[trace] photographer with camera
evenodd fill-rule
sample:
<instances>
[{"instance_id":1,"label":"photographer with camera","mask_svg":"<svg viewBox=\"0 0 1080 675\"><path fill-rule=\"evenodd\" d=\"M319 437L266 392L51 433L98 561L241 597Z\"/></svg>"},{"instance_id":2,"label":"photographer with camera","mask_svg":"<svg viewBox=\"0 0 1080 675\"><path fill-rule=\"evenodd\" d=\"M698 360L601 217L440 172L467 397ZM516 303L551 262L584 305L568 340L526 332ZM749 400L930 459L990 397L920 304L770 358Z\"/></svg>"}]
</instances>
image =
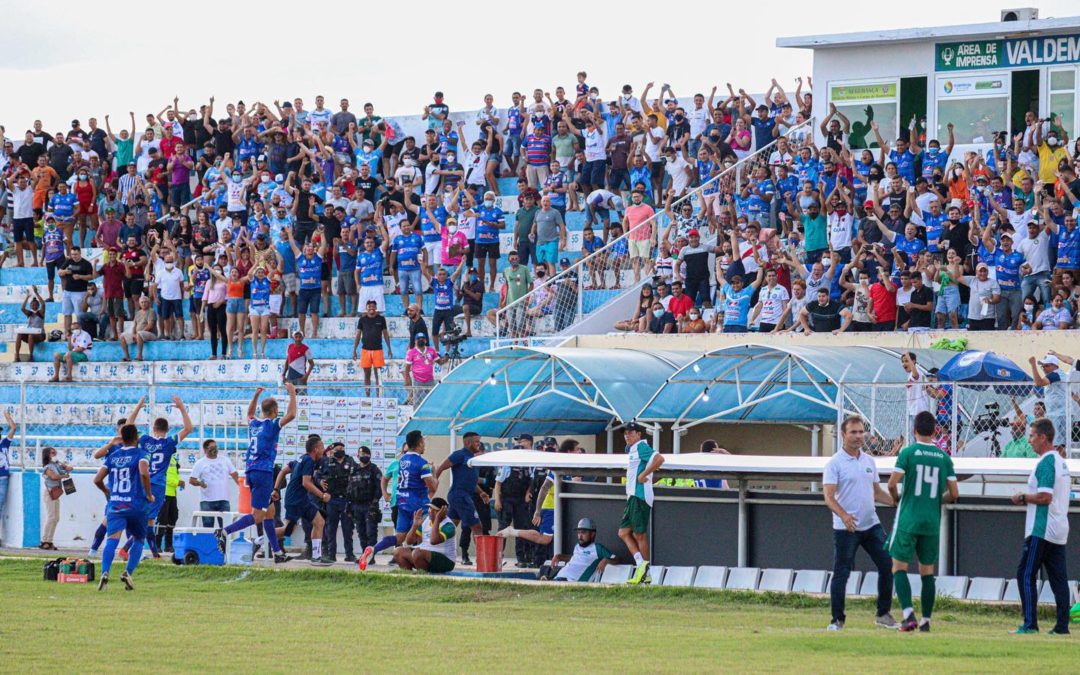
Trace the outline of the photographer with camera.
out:
<instances>
[{"instance_id":1,"label":"photographer with camera","mask_svg":"<svg viewBox=\"0 0 1080 675\"><path fill-rule=\"evenodd\" d=\"M371 449L366 446L360 446L356 467L350 475L347 490L347 495L361 550L376 544L379 523L382 519L382 512L379 507L380 489L383 474L380 468L371 461Z\"/></svg>"}]
</instances>

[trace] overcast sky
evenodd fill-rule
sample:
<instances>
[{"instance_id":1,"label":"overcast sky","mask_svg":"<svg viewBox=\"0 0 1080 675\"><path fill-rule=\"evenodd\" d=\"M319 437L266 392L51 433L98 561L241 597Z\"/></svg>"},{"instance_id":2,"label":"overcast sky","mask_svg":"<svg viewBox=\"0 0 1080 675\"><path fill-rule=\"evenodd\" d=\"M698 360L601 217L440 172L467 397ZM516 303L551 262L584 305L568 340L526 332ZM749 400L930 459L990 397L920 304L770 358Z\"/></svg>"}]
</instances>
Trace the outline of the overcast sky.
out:
<instances>
[{"instance_id":1,"label":"overcast sky","mask_svg":"<svg viewBox=\"0 0 1080 675\"><path fill-rule=\"evenodd\" d=\"M537 4L418 0L377 4L328 0L320 3L132 2L128 0L27 2L0 0L5 29L0 44L0 123L16 138L38 118L49 132L69 129L71 119L111 115L115 130L129 123L127 111L134 111L140 123L147 112L156 112L179 96L182 110L204 103L213 94L222 112L226 102L303 98L309 110L317 93L324 94L332 111L341 97L348 97L357 113L364 101L373 101L379 114L419 114L436 89L443 90L452 110L477 109L489 91L504 108L512 91L565 86L571 96L577 70L585 70L607 100L629 81L639 94L646 81L669 82L681 98L730 82L751 92L763 92L774 75L790 93L796 76L810 74L811 52L775 48L776 37L996 21L999 9L1014 4L907 0L902 11L867 11L887 5L835 0L797 12L787 3L749 3L736 10L725 5L665 4L634 1L596 5L560 0ZM1080 14L1077 0L1034 2L1044 18ZM688 10L708 6L704 14ZM755 19L755 7L765 15Z\"/></svg>"}]
</instances>

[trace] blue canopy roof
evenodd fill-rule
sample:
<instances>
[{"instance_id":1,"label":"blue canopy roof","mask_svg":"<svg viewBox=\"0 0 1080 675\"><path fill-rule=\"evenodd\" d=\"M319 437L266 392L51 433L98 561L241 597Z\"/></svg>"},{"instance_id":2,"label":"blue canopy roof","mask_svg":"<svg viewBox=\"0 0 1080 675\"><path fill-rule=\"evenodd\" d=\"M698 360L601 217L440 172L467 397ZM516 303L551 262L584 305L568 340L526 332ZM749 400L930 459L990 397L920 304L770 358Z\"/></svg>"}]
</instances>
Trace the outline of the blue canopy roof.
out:
<instances>
[{"instance_id":1,"label":"blue canopy roof","mask_svg":"<svg viewBox=\"0 0 1080 675\"><path fill-rule=\"evenodd\" d=\"M446 376L430 393L416 411L407 427L435 435L449 435L451 428L458 432L472 431L489 437L507 437L526 432L534 435L589 435L601 433L615 420L630 422L674 372L698 357L697 353L608 349L546 348L511 346L488 350L468 359Z\"/></svg>"},{"instance_id":2,"label":"blue canopy roof","mask_svg":"<svg viewBox=\"0 0 1080 675\"><path fill-rule=\"evenodd\" d=\"M637 416L641 422L671 422L682 428L703 422L751 422L801 424L828 423L836 420L838 384L843 381L846 401L840 403L844 409L859 409L858 403L850 400L861 384L906 382L907 376L900 364L899 351L867 346L830 347L812 346L785 347L749 344L723 348L705 354L672 375ZM939 366L954 353L937 350L913 350L922 369Z\"/></svg>"}]
</instances>

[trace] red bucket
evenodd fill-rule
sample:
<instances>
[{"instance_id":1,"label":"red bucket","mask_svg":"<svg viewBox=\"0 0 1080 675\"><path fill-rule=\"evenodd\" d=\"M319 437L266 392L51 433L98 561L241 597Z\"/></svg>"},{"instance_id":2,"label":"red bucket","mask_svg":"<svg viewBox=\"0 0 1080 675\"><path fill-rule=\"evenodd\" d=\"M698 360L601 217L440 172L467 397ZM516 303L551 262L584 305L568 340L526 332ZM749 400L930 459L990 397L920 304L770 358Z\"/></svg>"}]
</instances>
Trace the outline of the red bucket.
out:
<instances>
[{"instance_id":1,"label":"red bucket","mask_svg":"<svg viewBox=\"0 0 1080 675\"><path fill-rule=\"evenodd\" d=\"M501 571L504 545L505 541L503 537L490 535L477 535L472 538L476 544L476 572L488 573Z\"/></svg>"}]
</instances>

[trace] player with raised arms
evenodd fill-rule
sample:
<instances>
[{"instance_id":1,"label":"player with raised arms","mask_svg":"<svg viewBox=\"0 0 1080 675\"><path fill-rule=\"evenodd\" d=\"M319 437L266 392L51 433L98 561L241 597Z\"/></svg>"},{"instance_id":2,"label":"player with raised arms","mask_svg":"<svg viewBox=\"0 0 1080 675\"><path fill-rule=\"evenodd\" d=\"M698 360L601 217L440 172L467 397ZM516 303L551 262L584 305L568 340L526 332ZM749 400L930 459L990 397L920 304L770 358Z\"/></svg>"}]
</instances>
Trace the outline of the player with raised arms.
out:
<instances>
[{"instance_id":1,"label":"player with raised arms","mask_svg":"<svg viewBox=\"0 0 1080 675\"><path fill-rule=\"evenodd\" d=\"M273 398L267 398L261 402L262 418L255 417L261 394L266 390L262 387L257 387L247 410L249 443L245 459L247 483L250 489L252 513L245 515L224 529L219 528L215 530L220 550L224 553L227 536L250 526L261 524L266 519L275 480L273 468L276 460L278 441L282 428L295 419L297 406L296 389L292 383L284 383L289 395L289 404L283 416L278 420L278 402ZM289 558L281 549L272 521L263 530L276 563L286 562Z\"/></svg>"},{"instance_id":2,"label":"player with raised arms","mask_svg":"<svg viewBox=\"0 0 1080 675\"><path fill-rule=\"evenodd\" d=\"M127 590L134 590L133 575L140 560L147 527L147 509L156 501L151 488L150 461L139 445L138 428L132 424L125 424L122 428L119 436L103 446L107 452L104 465L98 471L94 478L95 485L106 495L108 502L106 510L107 532L108 537L103 554L98 590L103 591L108 584L110 570L118 548L120 536L125 529L130 533L133 543L127 566L121 578ZM104 484L107 476L109 485ZM114 447L118 441L121 447Z\"/></svg>"}]
</instances>

